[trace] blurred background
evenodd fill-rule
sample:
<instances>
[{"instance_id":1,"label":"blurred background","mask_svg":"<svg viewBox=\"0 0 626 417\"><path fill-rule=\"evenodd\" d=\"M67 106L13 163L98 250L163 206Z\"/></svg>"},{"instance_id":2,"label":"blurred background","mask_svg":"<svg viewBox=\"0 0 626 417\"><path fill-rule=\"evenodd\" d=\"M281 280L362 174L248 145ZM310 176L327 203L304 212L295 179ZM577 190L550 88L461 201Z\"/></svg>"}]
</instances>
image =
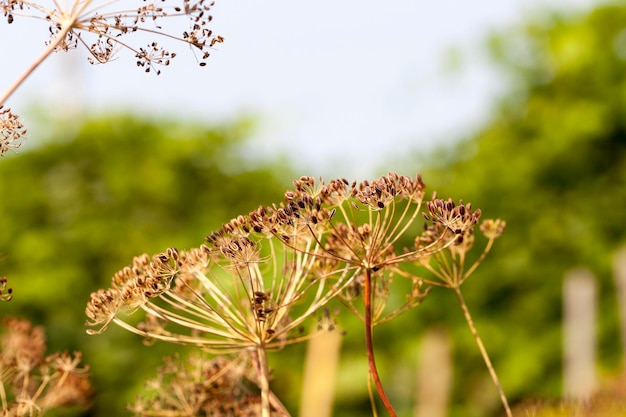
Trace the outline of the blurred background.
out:
<instances>
[{"instance_id":1,"label":"blurred background","mask_svg":"<svg viewBox=\"0 0 626 417\"><path fill-rule=\"evenodd\" d=\"M15 300L1 305L3 315L18 315L46 327L50 351L80 350L90 367L96 391L91 410L71 413L97 416L128 415L124 406L140 392L145 378L154 376L163 356L181 349L157 344L146 348L138 337L113 327L97 337L84 334L84 308L91 292L109 285L111 275L142 253L154 254L170 246L187 248L201 244L204 236L234 216L281 199L283 191L300 175L369 179L392 170L409 176L421 171L428 187L442 196L471 201L485 216L506 219L507 231L463 290L504 387L514 405L537 399L558 399L564 394L563 291L565 277L574 270L591 272L595 288L594 387L599 387L621 374L624 348L616 265L619 251L626 243L626 5L622 2L483 2L473 4L396 2L389 5L349 2L296 6L288 2L215 4L215 30L226 38L204 69L196 66L192 53L179 52L178 62L158 77L136 71L131 55L103 66L89 67L80 52L54 55L7 104L24 117L31 133L21 149L0 159L0 276L8 276ZM426 334L444 335L443 353L452 366L445 416L500 416L498 397L452 293L434 290L421 306L376 330L379 368L401 416L423 415L415 405ZM358 322L347 319L337 377L334 416L371 416L366 384L366 358ZM0 24L1 78L7 86L39 52L48 29L44 23L17 18L13 25ZM274 355L275 388L292 412L297 415L304 346L295 346ZM437 368L421 378L437 380Z\"/></svg>"}]
</instances>

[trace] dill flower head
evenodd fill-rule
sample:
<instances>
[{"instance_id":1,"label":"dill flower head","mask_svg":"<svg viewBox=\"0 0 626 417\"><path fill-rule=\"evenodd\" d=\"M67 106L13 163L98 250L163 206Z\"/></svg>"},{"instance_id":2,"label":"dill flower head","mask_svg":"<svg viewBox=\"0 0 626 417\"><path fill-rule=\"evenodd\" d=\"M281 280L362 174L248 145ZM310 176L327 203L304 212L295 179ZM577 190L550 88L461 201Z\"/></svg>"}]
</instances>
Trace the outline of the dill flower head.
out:
<instances>
[{"instance_id":1,"label":"dill flower head","mask_svg":"<svg viewBox=\"0 0 626 417\"><path fill-rule=\"evenodd\" d=\"M293 198L307 199L319 199L321 207L331 214L325 231L320 238L325 251L321 254L318 268L323 271L338 270L353 277L340 295L346 306L357 315L364 319L361 299L364 294L365 281L369 279L372 285L372 315L374 324L391 319L407 309L419 304L428 292L422 288L422 281L404 273L401 265L413 262L431 251L431 247L408 251L405 246L408 240L421 230L416 225L425 195L425 185L419 173L413 178L392 172L373 181L349 182L344 179L331 180L327 185L322 182L316 185L312 177L304 177L296 182ZM386 308L390 299L400 300L391 309ZM401 290L394 290L399 277ZM397 291L401 291L404 295L399 297Z\"/></svg>"},{"instance_id":2,"label":"dill flower head","mask_svg":"<svg viewBox=\"0 0 626 417\"><path fill-rule=\"evenodd\" d=\"M422 279L408 273L404 267L458 242L460 235L467 234L478 218L480 211L472 212L470 206L436 200L428 204L427 220L442 229L429 243L410 249L406 248L423 230L415 224L423 209L425 186L419 174L413 178L391 173L376 180L350 183L344 179L334 179L327 183L306 176L294 181L294 188L287 191L282 202L268 206L262 206L245 216L240 215L206 237L205 245L183 252L172 248L151 258L145 255L135 258L132 264L114 275L111 288L93 293L86 309L91 334L101 332L112 322L149 339L199 346L221 352L255 347L276 348L302 340L301 326L306 318L317 315L326 323L321 307L338 295L352 311L361 316L359 299L367 275L372 279L374 320L378 322L389 320L409 308L418 305L427 293ZM142 309L147 319L138 326L130 325L126 316ZM399 307L386 311L388 299L401 300ZM402 293L394 293L391 284L401 280ZM432 236L428 228L422 233Z\"/></svg>"},{"instance_id":3,"label":"dill flower head","mask_svg":"<svg viewBox=\"0 0 626 417\"><path fill-rule=\"evenodd\" d=\"M9 0L0 0L0 11L10 24L22 17L31 16L48 22L50 35L49 45L56 50L68 51L82 44L89 52L88 62L95 64L108 62L114 59L119 49L127 49L135 56L137 66L147 72L161 73L158 67L167 66L176 55L166 46L162 46L157 39L182 41L197 51L200 65L204 66L212 48L223 41L222 37L213 33L209 26L212 19L210 12L213 3L202 0L182 0L176 1L164 0L106 1L76 0L72 2L51 2L47 6L44 2ZM174 19L186 21L186 25L182 28L178 25L168 26L167 22ZM137 39L140 43L132 43L132 39Z\"/></svg>"},{"instance_id":4,"label":"dill flower head","mask_svg":"<svg viewBox=\"0 0 626 417\"><path fill-rule=\"evenodd\" d=\"M21 140L25 135L27 131L17 114L12 113L10 108L5 108L0 104L0 156L12 149L18 149L21 145Z\"/></svg>"},{"instance_id":5,"label":"dill flower head","mask_svg":"<svg viewBox=\"0 0 626 417\"><path fill-rule=\"evenodd\" d=\"M473 210L471 204L438 199L435 193L429 202L425 198L425 184L419 174L412 178L392 172L377 179L351 183L344 179L331 180L328 184L316 183L312 177L303 177L295 183L295 190L288 194L292 200L319 200L318 207L330 213L325 232L318 238L324 249L317 268L321 271L341 270L353 277L340 295L346 306L361 318L365 318L361 300L365 294L366 281L370 282L371 311L373 325L390 320L408 309L420 304L428 292L419 270L441 252L464 253L470 250L474 242L473 229L481 215L480 209ZM485 223L494 236L502 231L504 222ZM427 222L421 227L417 227L423 220ZM414 240L419 244L410 246ZM438 261L445 260L439 256Z\"/></svg>"},{"instance_id":6,"label":"dill flower head","mask_svg":"<svg viewBox=\"0 0 626 417\"><path fill-rule=\"evenodd\" d=\"M487 242L479 256L472 262L467 261L467 255L474 247L476 240L474 233L474 227L478 222L481 214L480 209L472 212L469 204L464 205L460 201L458 205L451 200L435 200L428 203L428 212L424 217L432 222L426 226L424 233L416 238L415 243L416 248L432 247L435 241L442 249L435 252L430 256L423 258L421 263L432 275L434 279L423 279L430 284L450 288L459 288L476 269L489 252L495 240L503 234L507 223L499 219L486 219L480 224L479 228L483 235L487 238ZM441 237L453 231L453 237L447 240L453 244L441 244L446 241Z\"/></svg>"},{"instance_id":7,"label":"dill flower head","mask_svg":"<svg viewBox=\"0 0 626 417\"><path fill-rule=\"evenodd\" d=\"M34 327L26 320L9 318L4 320L0 332L0 391L3 395L1 404L3 415L14 416L39 416L52 409L72 405L84 405L88 400L91 390L86 367L80 367L81 355L78 351L72 354L67 352L57 353L45 356L45 335L42 327Z\"/></svg>"},{"instance_id":8,"label":"dill flower head","mask_svg":"<svg viewBox=\"0 0 626 417\"><path fill-rule=\"evenodd\" d=\"M194 351L184 360L177 356L164 358L164 365L159 368L157 377L147 381L144 393L128 408L137 416L169 416L174 415L197 416L257 416L261 414L261 407L254 369L249 357L241 354L231 358L221 356L211 357L204 352Z\"/></svg>"},{"instance_id":9,"label":"dill flower head","mask_svg":"<svg viewBox=\"0 0 626 417\"><path fill-rule=\"evenodd\" d=\"M186 251L171 249L152 257L141 255L113 277L111 288L92 293L86 309L90 334L100 333L112 322L148 339L200 347L212 353L249 352L256 364L260 402L249 403L251 415L269 417L281 408L272 403L266 350L305 340L301 326L308 317L319 315L318 330L332 330L335 326L326 304L336 297L365 322L369 365L379 393L389 404L380 384L373 357L372 326L391 319L422 302L428 291L423 284L434 282L422 279L415 269L423 266L436 273L441 269L451 268L452 274L465 269L456 266L473 244L473 229L480 216L480 210L472 210L471 205L434 198L424 204L425 186L419 173L414 178L390 173L375 180L349 183L346 179L334 179L327 183L306 175L294 181L294 189L286 191L283 202L260 207L245 216L240 215L207 236L203 245ZM485 223L483 229L492 242L503 230L505 224L495 221ZM136 404L132 410L140 414L161 404L143 401ZM145 320L135 327L126 316L140 310L145 314ZM174 401L183 414L193 413L194 407ZM417 219L426 220L425 228L417 227ZM452 286L445 274L440 274L445 285ZM446 256L453 257L457 263L447 262Z\"/></svg>"},{"instance_id":10,"label":"dill flower head","mask_svg":"<svg viewBox=\"0 0 626 417\"><path fill-rule=\"evenodd\" d=\"M185 251L179 251L172 248L151 258L146 255L135 258L133 264L119 271L113 278L111 288L93 293L87 306L88 325L95 326L98 330L89 330L91 334L103 331L111 322L149 339L202 347L209 351L228 352L257 347L271 349L303 340L302 324L346 286L351 276L341 271L325 275L316 271L319 255L323 251L319 239L326 229L324 224L331 216L313 200L293 201L287 197L283 203L269 207L261 207L246 216L238 216L207 237L205 245ZM130 325L125 317L141 309L146 314L146 320L137 326Z\"/></svg>"}]
</instances>

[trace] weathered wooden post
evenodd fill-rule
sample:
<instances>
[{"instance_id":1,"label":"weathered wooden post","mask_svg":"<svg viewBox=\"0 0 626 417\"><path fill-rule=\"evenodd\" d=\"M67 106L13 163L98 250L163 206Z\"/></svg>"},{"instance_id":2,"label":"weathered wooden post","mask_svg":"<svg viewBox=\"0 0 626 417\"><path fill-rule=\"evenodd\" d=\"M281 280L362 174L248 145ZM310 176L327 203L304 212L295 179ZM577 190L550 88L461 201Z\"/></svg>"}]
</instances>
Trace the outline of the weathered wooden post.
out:
<instances>
[{"instance_id":1,"label":"weathered wooden post","mask_svg":"<svg viewBox=\"0 0 626 417\"><path fill-rule=\"evenodd\" d=\"M448 413L453 371L452 372L451 345L448 332L441 328L432 328L424 333L418 364L414 413L414 417L445 417Z\"/></svg>"},{"instance_id":2,"label":"weathered wooden post","mask_svg":"<svg viewBox=\"0 0 626 417\"><path fill-rule=\"evenodd\" d=\"M314 337L308 341L303 379L302 393L299 416L304 417L331 417L334 400L336 375L338 367L342 337L338 331L329 331Z\"/></svg>"},{"instance_id":3,"label":"weathered wooden post","mask_svg":"<svg viewBox=\"0 0 626 417\"><path fill-rule=\"evenodd\" d=\"M564 322L564 396L568 399L585 401L590 398L596 385L595 365L596 359L596 343L595 328L597 296L595 277L587 269L576 269L567 274L564 281L564 295L563 300Z\"/></svg>"},{"instance_id":4,"label":"weathered wooden post","mask_svg":"<svg viewBox=\"0 0 626 417\"><path fill-rule=\"evenodd\" d=\"M617 251L614 260L614 277L617 291L620 325L622 348L622 355L623 361L626 361L626 247L623 247Z\"/></svg>"}]
</instances>

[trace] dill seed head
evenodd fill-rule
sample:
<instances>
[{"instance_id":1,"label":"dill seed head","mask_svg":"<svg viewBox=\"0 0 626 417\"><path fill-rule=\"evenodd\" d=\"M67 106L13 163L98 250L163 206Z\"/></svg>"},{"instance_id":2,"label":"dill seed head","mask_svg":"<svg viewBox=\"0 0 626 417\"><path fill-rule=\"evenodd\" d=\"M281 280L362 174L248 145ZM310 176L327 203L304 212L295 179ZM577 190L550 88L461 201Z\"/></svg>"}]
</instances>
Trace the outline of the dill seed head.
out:
<instances>
[{"instance_id":1,"label":"dill seed head","mask_svg":"<svg viewBox=\"0 0 626 417\"><path fill-rule=\"evenodd\" d=\"M27 131L17 114L12 113L10 108L5 108L0 104L0 156L12 149L18 149L21 145L21 139L26 135Z\"/></svg>"},{"instance_id":2,"label":"dill seed head","mask_svg":"<svg viewBox=\"0 0 626 417\"><path fill-rule=\"evenodd\" d=\"M7 318L3 320L0 340L0 388L3 394L1 405L3 416L24 415L37 416L45 414L49 410L64 406L85 404L89 398L91 390L86 367L80 367L82 356L78 351L72 354L66 352L56 353L45 356L46 345L43 327L34 327L27 320Z\"/></svg>"},{"instance_id":3,"label":"dill seed head","mask_svg":"<svg viewBox=\"0 0 626 417\"><path fill-rule=\"evenodd\" d=\"M477 223L481 213L480 209L471 212L471 204L463 204L461 200L458 205L451 199L445 201L440 199L436 199L427 203L428 212L424 214L425 219L436 224L440 224L457 235L461 235L472 228Z\"/></svg>"},{"instance_id":4,"label":"dill seed head","mask_svg":"<svg viewBox=\"0 0 626 417\"><path fill-rule=\"evenodd\" d=\"M348 308L364 319L360 298L364 293L364 285L368 279L371 286L372 320L374 324L386 321L419 304L427 294L426 281L415 275L415 268L429 263L434 255L443 251L466 252L474 243L473 228L480 216L480 210L473 210L470 204L456 203L451 200L439 200L434 194L432 201L424 202L426 187L420 175L409 177L392 172L377 179L351 183L344 179L335 179L326 184L321 181L317 182L311 177L302 177L294 183L295 189L286 193L286 201L297 201L294 211L313 200L316 209L327 214L324 228L318 228L316 233L311 233L323 246L324 252L319 255L317 271L329 275L340 273L352 276L349 283L340 294ZM389 299L399 300L403 297L391 296L397 291L404 291L404 301L397 305L387 306ZM421 232L415 224L421 212L428 222ZM403 245L413 240L418 243L409 249ZM300 219L288 218L293 224Z\"/></svg>"},{"instance_id":5,"label":"dill seed head","mask_svg":"<svg viewBox=\"0 0 626 417\"><path fill-rule=\"evenodd\" d=\"M86 314L89 320L87 325L94 326L100 326L99 332L104 331L111 321L115 320L118 314L126 312L132 312L149 302L150 298L157 297L169 289L172 278L180 266L178 261L179 253L175 248L169 248L168 250L151 258L144 254L134 258L132 264L117 272L112 279L112 288L99 290L91 294L86 310ZM88 333L95 333L96 331L89 329Z\"/></svg>"},{"instance_id":6,"label":"dill seed head","mask_svg":"<svg viewBox=\"0 0 626 417\"><path fill-rule=\"evenodd\" d=\"M500 237L503 233L506 227L506 222L500 219L486 219L480 224L480 229L485 236L489 239L495 239Z\"/></svg>"},{"instance_id":7,"label":"dill seed head","mask_svg":"<svg viewBox=\"0 0 626 417\"><path fill-rule=\"evenodd\" d=\"M208 351L231 352L260 346L270 349L301 341L308 336L301 333L302 323L343 289L350 278L349 274L320 275L315 269L324 250L318 238L326 230L323 224L330 217L317 199L303 196L294 200L287 197L283 203L269 207L261 207L247 216L238 216L207 236L205 244L187 251L168 250L151 258L145 255L135 258L131 264L114 275L111 288L93 293L86 309L88 325L97 327L89 333L100 333L112 322L149 339L202 347ZM147 319L138 326L133 326L125 320L125 315L142 309Z\"/></svg>"},{"instance_id":8,"label":"dill seed head","mask_svg":"<svg viewBox=\"0 0 626 417\"><path fill-rule=\"evenodd\" d=\"M170 250L151 258L146 255L135 258L132 264L115 274L111 288L93 293L86 310L90 325L100 328L89 333L102 332L111 321L149 339L199 346L217 352L230 352L254 347L277 348L303 340L300 325L336 296L340 296L349 309L363 318L361 297L366 276L371 282L373 323L386 321L419 304L429 291L424 285L433 283L415 274L415 267L431 267L433 259L446 263L439 255L462 259L474 244L473 228L480 216L480 210L473 210L470 204L438 199L425 202L425 185L420 175L413 177L390 173L377 179L351 183L344 179L334 179L327 183L308 176L297 178L292 189L285 192L283 201L267 206L261 206L247 215L237 216L207 236L203 245L187 251ZM147 320L137 327L130 325L122 315L143 309ZM424 218L428 221L424 229L417 227L416 220ZM387 309L388 300L403 301ZM405 297L394 295L396 288L402 288ZM499 223L490 228L497 231L504 227Z\"/></svg>"},{"instance_id":9,"label":"dill seed head","mask_svg":"<svg viewBox=\"0 0 626 417\"><path fill-rule=\"evenodd\" d=\"M178 356L166 357L163 365L158 370L158 376L146 383L146 392L127 408L137 416L154 415L188 415L239 416L260 415L260 404L254 368L248 355L240 354L233 358L221 356L211 357L204 352L194 351L184 360ZM248 413L255 410L253 414Z\"/></svg>"},{"instance_id":10,"label":"dill seed head","mask_svg":"<svg viewBox=\"0 0 626 417\"><path fill-rule=\"evenodd\" d=\"M197 58L201 66L205 65L212 49L224 40L222 36L214 34L208 25L212 20L211 9L214 3L210 1L200 0L184 0L180 2L165 0L150 0L134 1L135 7L130 7L126 4L116 10L117 0L99 3L90 0L69 2L70 4L55 2L55 8L47 8L37 2L29 1L1 0L0 9L9 24L17 19L28 16L34 17L47 21L49 25L50 40L46 44L54 45L56 50L68 51L81 45L88 49L89 54L88 61L93 64L99 64L111 61L120 49L129 49L136 59L136 65L146 72L160 73L160 68L168 66L177 54L152 38L157 36L164 40L171 40L184 42L198 52ZM168 26L168 20L187 20L187 27L180 31L177 26ZM133 44L131 38L138 39L143 45Z\"/></svg>"},{"instance_id":11,"label":"dill seed head","mask_svg":"<svg viewBox=\"0 0 626 417\"><path fill-rule=\"evenodd\" d=\"M422 259L421 264L433 274L435 280L423 279L426 283L449 288L459 288L475 270L487 255L496 239L501 236L507 223L499 219L486 219L480 224L480 229L488 240L481 253L472 264L467 262L467 255L473 248L476 240L473 231L473 225L477 222L480 215L480 209L472 213L468 205L455 205L452 201L434 200L429 206L429 213L424 216L432 222L426 225L424 233L415 239L415 248L421 248L438 246L439 250L435 251L432 255ZM441 236L450 235L453 230L453 236L445 239Z\"/></svg>"},{"instance_id":12,"label":"dill seed head","mask_svg":"<svg viewBox=\"0 0 626 417\"><path fill-rule=\"evenodd\" d=\"M114 320L122 304L122 300L117 290L115 289L101 289L91 294L86 310L86 314L89 320L87 324L91 326L101 326L100 332L106 329L110 322ZM90 329L88 333L92 334L95 332Z\"/></svg>"},{"instance_id":13,"label":"dill seed head","mask_svg":"<svg viewBox=\"0 0 626 417\"><path fill-rule=\"evenodd\" d=\"M399 243L409 231L414 232L413 223L417 218L424 196L425 186L419 173L413 178L393 173L370 181L350 182L345 179L334 179L325 184L321 181L316 184L311 177L304 177L295 183L296 189L289 193L289 198L294 199L318 201L316 208L327 214L325 225L317 239L322 242L325 250L321 255L317 268L325 274L348 274L352 279L340 295L350 310L363 318L359 309L366 273L372 280L374 322L380 322L421 301L425 293L416 288L406 300L405 304L390 313L385 311L394 279L399 276L397 272L400 264L418 256L417 252L408 254L400 249Z\"/></svg>"}]
</instances>

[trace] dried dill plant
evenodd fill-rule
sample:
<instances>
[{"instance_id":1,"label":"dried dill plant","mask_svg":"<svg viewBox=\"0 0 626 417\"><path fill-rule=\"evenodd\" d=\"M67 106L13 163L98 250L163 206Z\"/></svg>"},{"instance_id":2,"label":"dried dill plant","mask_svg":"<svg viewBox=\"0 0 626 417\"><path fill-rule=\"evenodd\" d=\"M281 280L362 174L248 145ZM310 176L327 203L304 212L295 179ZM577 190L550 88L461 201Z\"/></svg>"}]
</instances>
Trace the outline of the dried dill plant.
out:
<instances>
[{"instance_id":1,"label":"dried dill plant","mask_svg":"<svg viewBox=\"0 0 626 417\"><path fill-rule=\"evenodd\" d=\"M503 231L505 224L499 220L485 220L480 228L489 239L487 246L475 262L466 269L464 256L473 246L473 229L482 214L480 210L472 210L471 205L437 199L435 193L430 201L425 201L425 186L419 174L414 178L391 173L376 180L350 183L345 180L332 180L328 185L315 183L311 177L304 177L296 182L296 190L289 196L294 201L319 198L323 206L333 214L328 223L328 232L319 239L325 249L319 264L320 271L348 271L353 278L340 296L349 309L364 320L370 375L385 407L391 416L396 415L379 378L374 356L373 329L375 325L392 319L422 301L429 289L423 286L440 283L423 278L418 269L425 266L432 271L447 271L454 277L450 287L459 286L476 268L488 253L494 241ZM510 414L507 401L461 296L456 292L503 402L506 411ZM420 243L410 248L405 247L407 239ZM408 285L394 287L395 282L408 279ZM427 221L423 228L417 229L416 224L418 219Z\"/></svg>"},{"instance_id":2,"label":"dried dill plant","mask_svg":"<svg viewBox=\"0 0 626 417\"><path fill-rule=\"evenodd\" d=\"M260 207L248 215L235 218L207 237L206 244L188 251L179 251L172 248L151 258L146 255L136 257L132 265L121 270L113 278L111 288L93 293L86 309L89 325L99 327L90 334L102 332L111 322L149 339L194 346L216 353L249 352L254 359L261 393L260 415L269 416L272 410L266 351L305 340L312 335L303 334L302 325L311 316L319 315L318 331L332 329L332 321L321 308L339 293L352 280L352 270L335 270L328 274L318 269L319 257L324 251L319 240L327 231L327 224L332 213L321 207L320 199L303 199L296 202L289 200L271 207ZM137 326L131 325L126 314L142 309L147 319Z\"/></svg>"},{"instance_id":3,"label":"dried dill plant","mask_svg":"<svg viewBox=\"0 0 626 417\"><path fill-rule=\"evenodd\" d=\"M26 130L18 115L12 113L9 109L5 109L0 104L0 156L12 149L20 148L21 144L21 140L26 133Z\"/></svg>"},{"instance_id":4,"label":"dried dill plant","mask_svg":"<svg viewBox=\"0 0 626 417\"><path fill-rule=\"evenodd\" d=\"M204 352L194 351L183 361L178 356L165 358L163 366L159 368L157 377L147 382L145 393L137 398L134 404L130 405L129 409L135 416L210 416L214 417L227 416L257 416L260 407L258 391L255 380L256 374L253 369L249 356L241 354L232 359L223 356L211 357ZM276 408L284 409L273 395L270 399ZM284 416L287 412L280 413L275 414Z\"/></svg>"},{"instance_id":5,"label":"dried dill plant","mask_svg":"<svg viewBox=\"0 0 626 417\"><path fill-rule=\"evenodd\" d=\"M21 319L4 319L0 331L0 400L3 416L41 416L50 410L66 406L87 404L91 390L86 367L79 367L82 355L78 352L71 354L67 352L45 355L46 348L43 327L33 327L28 321Z\"/></svg>"},{"instance_id":6,"label":"dried dill plant","mask_svg":"<svg viewBox=\"0 0 626 417\"><path fill-rule=\"evenodd\" d=\"M505 221L488 219L483 221L480 225L480 230L488 240L480 255L471 263L467 263L467 256L474 246L475 240L474 231L472 225L477 222L472 220L470 227L461 227L468 224L466 219L471 211L471 204L456 204L451 200L438 200L428 203L428 213L424 216L433 223L427 228L424 234L416 239L415 244L416 248L430 247L435 242L441 241L441 236L449 230L455 230L455 237L454 244L449 246L444 250L435 252L432 256L423 258L422 265L431 273L434 278L422 278L427 284L450 289L454 292L461 307L464 317L477 345L499 395L507 416L511 417L512 413L503 389L470 313L461 291L461 286L485 258L491 249L495 240L501 236L506 226Z\"/></svg>"},{"instance_id":7,"label":"dried dill plant","mask_svg":"<svg viewBox=\"0 0 626 417\"><path fill-rule=\"evenodd\" d=\"M423 285L432 283L415 272L415 267L447 268L448 259L437 255L469 250L472 231L480 216L480 210L471 211L471 205L459 205L433 197L433 201L425 202L425 186L419 174L414 178L391 173L375 180L350 183L344 179L317 182L310 176L294 181L295 189L286 191L283 203L257 209L246 216L239 216L208 236L204 245L184 252L172 248L151 258L146 255L135 258L132 265L114 275L111 288L93 293L86 309L89 325L99 327L91 334L103 331L111 322L150 339L197 346L217 353L249 351L253 354L261 395L261 415L267 417L272 413L266 351L306 339L299 329L304 320L316 314L321 318L322 327L332 328L333 324L322 309L332 298L338 298L354 313L363 319L370 376L385 407L392 417L396 414L382 386L374 358L373 329L376 324L388 321L420 303L429 291ZM133 327L124 315L140 309L146 313L147 320ZM495 239L504 223L488 220L484 229ZM486 254L488 249L466 273L471 273ZM426 218L426 228L417 224ZM419 242L411 248L407 247L412 241ZM405 285L395 286L398 281Z\"/></svg>"},{"instance_id":8,"label":"dried dill plant","mask_svg":"<svg viewBox=\"0 0 626 417\"><path fill-rule=\"evenodd\" d=\"M414 178L391 173L375 180L350 183L344 179L333 180L326 184L316 184L311 177L303 177L296 184L296 189L291 197L295 200L310 198L320 198L323 206L334 214L328 223L328 232L322 238L324 253L320 258L319 269L323 271L348 271L354 278L340 295L345 305L364 321L366 346L370 376L385 407L391 416L397 415L385 392L377 370L374 354L373 329L375 325L391 320L410 308L419 305L428 292L421 277L406 273L406 265L420 265L423 259L454 245L459 234L472 227L480 215L479 211L466 213L462 219L427 245L411 248L404 246L422 233L421 223L426 187L419 174ZM403 280L405 285L394 285ZM374 398L370 393L373 407Z\"/></svg>"},{"instance_id":9,"label":"dried dill plant","mask_svg":"<svg viewBox=\"0 0 626 417\"><path fill-rule=\"evenodd\" d=\"M146 72L160 73L162 67L168 66L177 54L159 41L179 41L188 45L197 52L196 58L201 66L205 66L211 50L218 43L223 42L223 37L213 33L209 26L213 16L209 13L214 2L202 0L136 0L132 1L104 0L99 1L87 0L75 0L71 2L61 2L56 0L40 1L0 0L0 12L9 24L17 23L21 18L30 17L46 22L49 26L50 37L43 52L0 96L0 108L14 92L52 52L70 50L82 46L89 52L88 61L93 64L103 64L115 59L120 50L127 50L134 56L137 67ZM180 30L178 25L171 25L167 22L181 19L188 23ZM11 136L18 134L22 130L20 125Z\"/></svg>"}]
</instances>

